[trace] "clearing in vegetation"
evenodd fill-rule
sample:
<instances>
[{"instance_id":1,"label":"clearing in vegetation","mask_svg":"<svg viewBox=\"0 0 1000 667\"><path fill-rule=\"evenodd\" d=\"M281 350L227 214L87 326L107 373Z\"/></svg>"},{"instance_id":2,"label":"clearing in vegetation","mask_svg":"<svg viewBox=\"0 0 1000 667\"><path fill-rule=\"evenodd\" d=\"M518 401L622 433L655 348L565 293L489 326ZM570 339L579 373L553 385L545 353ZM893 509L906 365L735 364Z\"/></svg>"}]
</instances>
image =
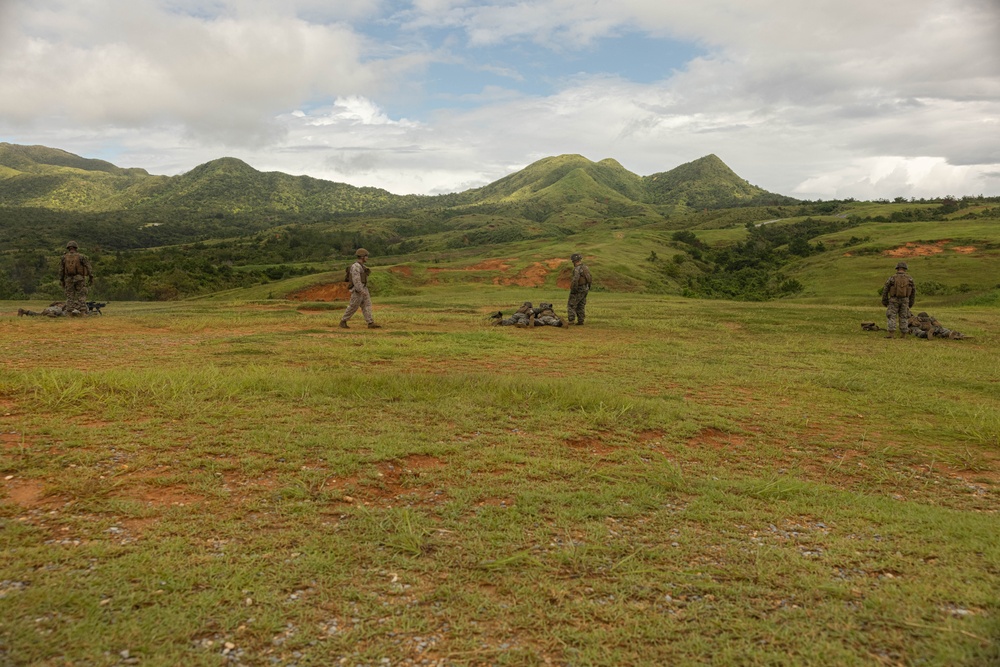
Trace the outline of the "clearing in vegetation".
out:
<instances>
[{"instance_id":1,"label":"clearing in vegetation","mask_svg":"<svg viewBox=\"0 0 1000 667\"><path fill-rule=\"evenodd\" d=\"M529 299L564 303L564 291L484 286L474 290L426 290L418 296L374 297L380 331L336 329L343 304L280 301L109 304L102 318L15 318L16 303L0 311L0 665L887 665L980 666L1000 662L1000 476L1000 400L995 308L931 308L933 316L975 338L965 341L887 340L858 326L882 315L878 307L684 300L673 297L592 293L586 327L491 328L487 315Z\"/></svg>"}]
</instances>

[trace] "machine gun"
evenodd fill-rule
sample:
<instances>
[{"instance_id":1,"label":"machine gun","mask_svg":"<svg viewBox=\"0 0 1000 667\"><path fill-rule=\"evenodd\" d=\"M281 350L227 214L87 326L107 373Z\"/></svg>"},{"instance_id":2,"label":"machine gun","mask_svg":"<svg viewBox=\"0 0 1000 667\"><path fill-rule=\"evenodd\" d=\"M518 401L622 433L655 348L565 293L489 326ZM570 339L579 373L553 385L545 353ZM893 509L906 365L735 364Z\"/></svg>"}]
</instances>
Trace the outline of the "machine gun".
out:
<instances>
[{"instance_id":1,"label":"machine gun","mask_svg":"<svg viewBox=\"0 0 1000 667\"><path fill-rule=\"evenodd\" d=\"M101 309L107 306L106 302L102 303L94 301L87 301L86 303L89 314L95 312L100 315L103 315Z\"/></svg>"}]
</instances>

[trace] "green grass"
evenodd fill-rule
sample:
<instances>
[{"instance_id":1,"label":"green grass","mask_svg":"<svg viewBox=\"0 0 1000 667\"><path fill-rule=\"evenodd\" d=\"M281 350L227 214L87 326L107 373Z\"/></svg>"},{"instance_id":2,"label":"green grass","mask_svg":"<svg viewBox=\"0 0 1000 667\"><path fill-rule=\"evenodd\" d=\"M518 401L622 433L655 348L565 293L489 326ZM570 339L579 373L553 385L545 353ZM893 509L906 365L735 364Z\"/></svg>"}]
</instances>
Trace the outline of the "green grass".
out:
<instances>
[{"instance_id":1,"label":"green grass","mask_svg":"<svg viewBox=\"0 0 1000 667\"><path fill-rule=\"evenodd\" d=\"M418 296L374 294L381 331L336 329L340 308L307 309L254 294L247 301L109 305L104 316L81 320L11 317L17 303L0 309L0 512L0 664L185 665L447 664L452 665L985 665L1000 659L1000 526L997 517L1000 410L996 307L937 307L936 318L975 337L964 341L889 340L860 330L860 320L881 320L881 309L858 300L851 304L701 302L670 297L593 293L586 327L525 329L489 327L485 316L528 299L564 302L565 292L550 286L505 289L479 284L423 288Z\"/></svg>"}]
</instances>

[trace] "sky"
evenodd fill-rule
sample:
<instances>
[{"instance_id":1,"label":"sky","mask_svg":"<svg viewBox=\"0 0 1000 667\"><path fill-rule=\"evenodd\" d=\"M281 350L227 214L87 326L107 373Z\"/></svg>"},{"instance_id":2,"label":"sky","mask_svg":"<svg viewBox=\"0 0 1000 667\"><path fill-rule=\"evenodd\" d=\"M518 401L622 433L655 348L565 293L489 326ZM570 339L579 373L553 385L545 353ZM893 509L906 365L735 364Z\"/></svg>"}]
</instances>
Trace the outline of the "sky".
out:
<instances>
[{"instance_id":1,"label":"sky","mask_svg":"<svg viewBox=\"0 0 1000 667\"><path fill-rule=\"evenodd\" d=\"M770 191L803 199L830 199L1000 195L1000 0L227 0L0 0L0 142L52 147L156 174L177 175L218 157L238 157L255 168L385 189L397 194L442 194L486 185L547 156L576 153L596 162L610 157L640 176L662 172L713 153L743 178Z\"/></svg>"}]
</instances>

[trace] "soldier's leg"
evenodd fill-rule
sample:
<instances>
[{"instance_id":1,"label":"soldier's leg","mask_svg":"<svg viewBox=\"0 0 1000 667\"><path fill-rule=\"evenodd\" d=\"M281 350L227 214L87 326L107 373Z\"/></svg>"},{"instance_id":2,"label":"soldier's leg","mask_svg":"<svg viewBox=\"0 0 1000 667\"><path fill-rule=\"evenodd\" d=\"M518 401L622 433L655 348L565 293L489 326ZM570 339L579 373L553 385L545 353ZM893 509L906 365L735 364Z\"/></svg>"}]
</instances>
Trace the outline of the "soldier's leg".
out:
<instances>
[{"instance_id":1,"label":"soldier's leg","mask_svg":"<svg viewBox=\"0 0 1000 667\"><path fill-rule=\"evenodd\" d=\"M586 306L588 292L583 292L578 299L576 311L577 315L577 321L578 325L584 325Z\"/></svg>"},{"instance_id":2,"label":"soldier's leg","mask_svg":"<svg viewBox=\"0 0 1000 667\"><path fill-rule=\"evenodd\" d=\"M83 281L71 280L67 289L65 305L64 309L67 315L80 316L84 314L80 309L80 292Z\"/></svg>"},{"instance_id":3,"label":"soldier's leg","mask_svg":"<svg viewBox=\"0 0 1000 667\"><path fill-rule=\"evenodd\" d=\"M899 305L899 324L900 330L904 335L908 333L909 327L909 321L911 314L907 304L905 301L901 301Z\"/></svg>"},{"instance_id":4,"label":"soldier's leg","mask_svg":"<svg viewBox=\"0 0 1000 667\"><path fill-rule=\"evenodd\" d=\"M372 324L374 321L372 313L372 303L369 294L366 289L361 299L360 305L364 319L368 324Z\"/></svg>"},{"instance_id":5,"label":"soldier's leg","mask_svg":"<svg viewBox=\"0 0 1000 667\"><path fill-rule=\"evenodd\" d=\"M571 291L569 297L567 308L567 319L569 323L573 324L578 315L577 309L581 294Z\"/></svg>"},{"instance_id":6,"label":"soldier's leg","mask_svg":"<svg viewBox=\"0 0 1000 667\"><path fill-rule=\"evenodd\" d=\"M361 297L359 293L355 291L351 291L351 297L347 308L341 318L341 324L346 326L346 322L351 318L361 305Z\"/></svg>"},{"instance_id":7,"label":"soldier's leg","mask_svg":"<svg viewBox=\"0 0 1000 667\"><path fill-rule=\"evenodd\" d=\"M890 297L886 312L887 324L887 329L890 338L895 333L898 323L898 302L894 299Z\"/></svg>"}]
</instances>

